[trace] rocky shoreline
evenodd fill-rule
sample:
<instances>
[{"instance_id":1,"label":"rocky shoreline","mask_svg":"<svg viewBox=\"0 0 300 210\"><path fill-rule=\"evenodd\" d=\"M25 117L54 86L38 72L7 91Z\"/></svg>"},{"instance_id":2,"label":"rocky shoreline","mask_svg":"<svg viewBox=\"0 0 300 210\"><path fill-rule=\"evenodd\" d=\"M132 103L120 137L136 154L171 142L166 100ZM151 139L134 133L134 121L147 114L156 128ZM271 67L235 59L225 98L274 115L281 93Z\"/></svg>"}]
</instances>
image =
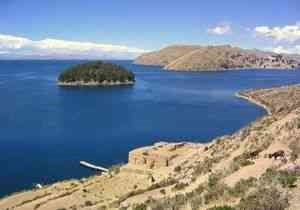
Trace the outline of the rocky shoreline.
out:
<instances>
[{"instance_id":1,"label":"rocky shoreline","mask_svg":"<svg viewBox=\"0 0 300 210\"><path fill-rule=\"evenodd\" d=\"M82 81L70 82L62 82L58 81L57 84L59 86L66 87L83 86L95 86L93 87L100 86L129 86L134 85L135 82L133 81L123 81L125 82L117 81L104 81L100 83L98 82L86 82Z\"/></svg>"},{"instance_id":2,"label":"rocky shoreline","mask_svg":"<svg viewBox=\"0 0 300 210\"><path fill-rule=\"evenodd\" d=\"M0 209L29 210L77 209L100 210L122 210L155 209L202 210L217 206L228 205L237 210L246 209L258 209L262 205L269 209L284 209L297 210L300 205L300 158L300 84L282 87L247 91L241 92L236 95L265 108L269 114L264 116L231 135L227 135L217 138L206 144L182 142L178 143L169 143L163 142L150 146L136 149L130 152L128 163L121 166L114 166L110 169L108 174L77 180L72 180L56 183L42 188L19 193L7 197L0 200Z\"/></svg>"},{"instance_id":3,"label":"rocky shoreline","mask_svg":"<svg viewBox=\"0 0 300 210\"><path fill-rule=\"evenodd\" d=\"M235 94L236 97L244 99L251 102L251 103L256 104L256 105L261 107L265 109L268 115L272 115L271 109L267 106L261 102L257 100L256 99L251 97L251 96L246 94L242 92L239 92Z\"/></svg>"}]
</instances>

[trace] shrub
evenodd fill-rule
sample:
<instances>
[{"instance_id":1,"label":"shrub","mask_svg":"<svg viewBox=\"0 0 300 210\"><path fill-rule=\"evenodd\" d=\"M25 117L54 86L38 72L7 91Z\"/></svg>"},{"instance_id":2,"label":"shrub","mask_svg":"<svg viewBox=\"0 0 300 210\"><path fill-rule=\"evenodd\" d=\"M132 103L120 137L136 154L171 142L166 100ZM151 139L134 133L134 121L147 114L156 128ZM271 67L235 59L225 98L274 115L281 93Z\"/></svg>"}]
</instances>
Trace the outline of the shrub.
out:
<instances>
[{"instance_id":1,"label":"shrub","mask_svg":"<svg viewBox=\"0 0 300 210\"><path fill-rule=\"evenodd\" d=\"M112 174L118 174L120 171L120 167L121 169L122 164L115 164L117 165L112 165L109 169L109 173Z\"/></svg>"},{"instance_id":2,"label":"shrub","mask_svg":"<svg viewBox=\"0 0 300 210\"><path fill-rule=\"evenodd\" d=\"M240 167L242 167L254 164L254 162L250 160L249 159L248 153L245 153L239 156L235 157L233 161L237 163Z\"/></svg>"},{"instance_id":3,"label":"shrub","mask_svg":"<svg viewBox=\"0 0 300 210\"><path fill-rule=\"evenodd\" d=\"M248 188L254 187L257 181L257 179L253 177L251 177L247 179L241 179L240 181L236 183L234 187L229 190L230 194L235 197L238 197L246 195L244 194L250 189Z\"/></svg>"},{"instance_id":4,"label":"shrub","mask_svg":"<svg viewBox=\"0 0 300 210\"><path fill-rule=\"evenodd\" d=\"M174 169L175 172L180 172L181 170L181 166L176 166Z\"/></svg>"},{"instance_id":5,"label":"shrub","mask_svg":"<svg viewBox=\"0 0 300 210\"><path fill-rule=\"evenodd\" d=\"M161 189L160 192L161 194L165 195L166 193L165 189Z\"/></svg>"},{"instance_id":6,"label":"shrub","mask_svg":"<svg viewBox=\"0 0 300 210\"><path fill-rule=\"evenodd\" d=\"M197 177L197 176L205 174L211 171L211 169L213 165L214 164L218 163L221 159L221 157L216 157L210 158L206 157L203 161L199 161L197 164L194 168L193 177Z\"/></svg>"},{"instance_id":7,"label":"shrub","mask_svg":"<svg viewBox=\"0 0 300 210\"><path fill-rule=\"evenodd\" d=\"M208 186L209 188L213 188L217 185L220 178L217 174L211 174L208 179Z\"/></svg>"},{"instance_id":8,"label":"shrub","mask_svg":"<svg viewBox=\"0 0 300 210\"><path fill-rule=\"evenodd\" d=\"M283 210L288 207L288 201L287 197L282 195L276 188L272 187L270 188L261 188L251 193L251 194L244 198L242 198L238 206L238 210Z\"/></svg>"},{"instance_id":9,"label":"shrub","mask_svg":"<svg viewBox=\"0 0 300 210\"><path fill-rule=\"evenodd\" d=\"M297 173L284 170L277 171L277 170L273 168L270 168L262 175L261 180L266 183L265 184L269 185L270 184L278 184L282 186L284 188L290 188L294 187L296 182L299 175Z\"/></svg>"},{"instance_id":10,"label":"shrub","mask_svg":"<svg viewBox=\"0 0 300 210\"><path fill-rule=\"evenodd\" d=\"M150 154L146 151L145 150L142 154L145 156L148 156Z\"/></svg>"},{"instance_id":11,"label":"shrub","mask_svg":"<svg viewBox=\"0 0 300 210\"><path fill-rule=\"evenodd\" d=\"M226 205L226 206L213 207L206 210L235 210L235 208L231 207Z\"/></svg>"},{"instance_id":12,"label":"shrub","mask_svg":"<svg viewBox=\"0 0 300 210\"><path fill-rule=\"evenodd\" d=\"M254 164L254 161L248 159L249 157L249 153L244 153L234 158L229 167L227 171L227 174L230 174L238 170L242 167L243 167Z\"/></svg>"},{"instance_id":13,"label":"shrub","mask_svg":"<svg viewBox=\"0 0 300 210\"><path fill-rule=\"evenodd\" d=\"M209 177L207 187L207 191L204 195L204 199L206 204L210 203L210 202L218 200L219 198L224 196L226 192L228 192L229 191L228 186L223 183L219 182L220 178L220 175L216 174L211 174Z\"/></svg>"},{"instance_id":14,"label":"shrub","mask_svg":"<svg viewBox=\"0 0 300 210\"><path fill-rule=\"evenodd\" d=\"M161 200L153 200L151 197L146 203L150 210L181 210L183 206L184 207L187 202L187 198L182 194L177 194L175 197L171 198L165 198Z\"/></svg>"},{"instance_id":15,"label":"shrub","mask_svg":"<svg viewBox=\"0 0 300 210\"><path fill-rule=\"evenodd\" d=\"M189 203L191 207L191 209L196 210L194 209L199 209L200 206L202 206L203 200L202 195L200 194L194 194L191 198L188 194L187 196L189 199Z\"/></svg>"},{"instance_id":16,"label":"shrub","mask_svg":"<svg viewBox=\"0 0 300 210\"><path fill-rule=\"evenodd\" d=\"M226 192L228 192L228 188L225 184L221 183L218 183L215 187L211 188L210 187L204 195L204 198L205 204L208 204L214 201L216 201L222 197L224 197Z\"/></svg>"},{"instance_id":17,"label":"shrub","mask_svg":"<svg viewBox=\"0 0 300 210\"><path fill-rule=\"evenodd\" d=\"M99 207L98 206L97 210L107 210L107 206L104 205Z\"/></svg>"},{"instance_id":18,"label":"shrub","mask_svg":"<svg viewBox=\"0 0 300 210\"><path fill-rule=\"evenodd\" d=\"M300 152L300 147L299 142L300 144L299 140L295 140L293 141L289 144L289 147L292 152L291 153L291 161L296 161L294 160L298 159Z\"/></svg>"},{"instance_id":19,"label":"shrub","mask_svg":"<svg viewBox=\"0 0 300 210\"><path fill-rule=\"evenodd\" d=\"M277 170L274 168L268 168L264 174L262 175L260 179L262 183L266 184L264 185L270 185L268 184L274 183L277 175Z\"/></svg>"},{"instance_id":20,"label":"shrub","mask_svg":"<svg viewBox=\"0 0 300 210\"><path fill-rule=\"evenodd\" d=\"M212 163L211 159L207 158L206 159L202 161L197 163L197 164L194 168L193 176L196 177L200 175L208 173L211 169L212 167Z\"/></svg>"},{"instance_id":21,"label":"shrub","mask_svg":"<svg viewBox=\"0 0 300 210\"><path fill-rule=\"evenodd\" d=\"M136 205L133 209L134 210L147 210L147 206L144 204L140 204Z\"/></svg>"},{"instance_id":22,"label":"shrub","mask_svg":"<svg viewBox=\"0 0 300 210\"><path fill-rule=\"evenodd\" d=\"M295 173L286 171L281 171L280 170L278 179L282 187L287 188L291 188L295 187L295 184L297 180L297 177Z\"/></svg>"},{"instance_id":23,"label":"shrub","mask_svg":"<svg viewBox=\"0 0 300 210\"><path fill-rule=\"evenodd\" d=\"M194 191L194 193L201 194L205 189L204 185L202 184L200 184Z\"/></svg>"},{"instance_id":24,"label":"shrub","mask_svg":"<svg viewBox=\"0 0 300 210\"><path fill-rule=\"evenodd\" d=\"M178 183L171 189L174 191L178 191L183 189L189 185L186 183Z\"/></svg>"},{"instance_id":25,"label":"shrub","mask_svg":"<svg viewBox=\"0 0 300 210\"><path fill-rule=\"evenodd\" d=\"M85 201L85 206L93 206L93 203L90 201Z\"/></svg>"}]
</instances>

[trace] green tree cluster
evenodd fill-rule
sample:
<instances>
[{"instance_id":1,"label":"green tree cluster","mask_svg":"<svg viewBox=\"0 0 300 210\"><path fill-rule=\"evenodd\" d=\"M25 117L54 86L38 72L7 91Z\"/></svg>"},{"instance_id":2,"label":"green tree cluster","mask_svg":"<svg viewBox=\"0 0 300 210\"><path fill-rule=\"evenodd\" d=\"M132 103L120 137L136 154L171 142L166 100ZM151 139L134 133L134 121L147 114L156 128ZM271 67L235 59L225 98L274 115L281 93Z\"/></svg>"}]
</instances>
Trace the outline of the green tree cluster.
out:
<instances>
[{"instance_id":1,"label":"green tree cluster","mask_svg":"<svg viewBox=\"0 0 300 210\"><path fill-rule=\"evenodd\" d=\"M90 62L77 65L66 70L62 73L60 75L58 79L59 82L69 83L74 82L80 81L87 82L97 82L101 83L105 81L111 82L115 82L117 81L122 82L131 81L129 82L134 82L135 81L135 77L133 73L118 65L110 63L106 63L101 61L96 61L94 62Z\"/></svg>"}]
</instances>

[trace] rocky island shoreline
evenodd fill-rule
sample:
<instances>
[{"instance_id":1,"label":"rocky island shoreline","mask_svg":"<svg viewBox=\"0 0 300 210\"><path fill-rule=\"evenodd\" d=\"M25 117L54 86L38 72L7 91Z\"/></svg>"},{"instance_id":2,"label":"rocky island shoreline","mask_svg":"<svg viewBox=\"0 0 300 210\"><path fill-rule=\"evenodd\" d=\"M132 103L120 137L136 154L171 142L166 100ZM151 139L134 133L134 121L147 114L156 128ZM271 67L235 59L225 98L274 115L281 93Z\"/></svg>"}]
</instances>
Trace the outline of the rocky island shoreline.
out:
<instances>
[{"instance_id":1,"label":"rocky island shoreline","mask_svg":"<svg viewBox=\"0 0 300 210\"><path fill-rule=\"evenodd\" d=\"M219 209L238 210L260 210L271 209L282 210L286 209L295 210L300 209L300 91L300 84L281 87L247 91L238 94L243 98L267 108L269 114L258 119L231 135L227 135L213 139L210 143L205 144L184 142L178 143L170 143L162 142L146 147L135 149L129 153L128 164L111 167L108 173L78 180L69 180L45 186L41 189L36 189L14 194L0 200L0 209L29 210L73 210L77 209L92 210L118 209L139 210L156 210L160 209L169 210L201 210L206 209L215 210Z\"/></svg>"},{"instance_id":2,"label":"rocky island shoreline","mask_svg":"<svg viewBox=\"0 0 300 210\"><path fill-rule=\"evenodd\" d=\"M59 82L58 80L57 85L59 86L66 87L83 86L116 86L130 85L134 85L135 82L133 81L104 81L100 83L101 82L94 82L96 81L88 82L81 81L71 82Z\"/></svg>"},{"instance_id":3,"label":"rocky island shoreline","mask_svg":"<svg viewBox=\"0 0 300 210\"><path fill-rule=\"evenodd\" d=\"M162 66L165 70L182 71L213 71L236 70L261 69L300 69L300 56L284 54L279 54L271 52L267 52L258 50L252 50L233 47L229 45L211 46L185 45L173 45L154 52L146 53L138 57L135 61L136 64L149 65Z\"/></svg>"}]
</instances>

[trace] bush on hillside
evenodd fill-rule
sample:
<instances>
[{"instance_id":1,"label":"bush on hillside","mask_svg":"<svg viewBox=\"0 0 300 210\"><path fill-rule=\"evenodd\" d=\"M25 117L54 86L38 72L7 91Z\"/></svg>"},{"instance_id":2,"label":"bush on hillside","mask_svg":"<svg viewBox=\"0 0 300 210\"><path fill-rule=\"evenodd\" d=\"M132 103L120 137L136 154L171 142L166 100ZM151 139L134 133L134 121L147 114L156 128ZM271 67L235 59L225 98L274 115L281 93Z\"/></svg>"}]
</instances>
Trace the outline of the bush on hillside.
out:
<instances>
[{"instance_id":1,"label":"bush on hillside","mask_svg":"<svg viewBox=\"0 0 300 210\"><path fill-rule=\"evenodd\" d=\"M221 182L220 179L221 178L219 174L211 174L208 180L206 192L204 194L204 200L205 204L208 204L214 201L216 201L225 195L229 190L228 186Z\"/></svg>"},{"instance_id":2,"label":"bush on hillside","mask_svg":"<svg viewBox=\"0 0 300 210\"><path fill-rule=\"evenodd\" d=\"M300 144L299 146L300 141L296 139L289 144L289 148L291 151L291 161L294 161L298 159L299 158L300 150Z\"/></svg>"},{"instance_id":3,"label":"bush on hillside","mask_svg":"<svg viewBox=\"0 0 300 210\"><path fill-rule=\"evenodd\" d=\"M147 206L144 204L139 204L134 207L133 206L133 210L147 210Z\"/></svg>"},{"instance_id":4,"label":"bush on hillside","mask_svg":"<svg viewBox=\"0 0 300 210\"><path fill-rule=\"evenodd\" d=\"M299 175L297 173L285 170L277 170L273 168L268 168L265 173L262 175L261 180L265 185L271 185L271 184L275 185L277 184L284 188L290 188L295 187L295 184Z\"/></svg>"},{"instance_id":5,"label":"bush on hillside","mask_svg":"<svg viewBox=\"0 0 300 210\"><path fill-rule=\"evenodd\" d=\"M272 188L260 188L257 190L253 192L246 197L241 199L240 204L239 202L238 209L241 210L283 210L287 208L288 206L288 198L275 188L271 187Z\"/></svg>"},{"instance_id":6,"label":"bush on hillside","mask_svg":"<svg viewBox=\"0 0 300 210\"><path fill-rule=\"evenodd\" d=\"M121 166L122 168L122 164L115 164L117 165L112 165L109 169L109 173L115 175L119 173L120 171Z\"/></svg>"},{"instance_id":7,"label":"bush on hillside","mask_svg":"<svg viewBox=\"0 0 300 210\"><path fill-rule=\"evenodd\" d=\"M236 209L232 207L225 205L227 206L223 206L213 207L206 210L234 210Z\"/></svg>"},{"instance_id":8,"label":"bush on hillside","mask_svg":"<svg viewBox=\"0 0 300 210\"><path fill-rule=\"evenodd\" d=\"M235 197L240 197L245 195L248 190L256 185L257 179L253 177L251 177L247 179L242 179L236 183L234 187L230 188L229 192L230 192L231 195Z\"/></svg>"}]
</instances>

